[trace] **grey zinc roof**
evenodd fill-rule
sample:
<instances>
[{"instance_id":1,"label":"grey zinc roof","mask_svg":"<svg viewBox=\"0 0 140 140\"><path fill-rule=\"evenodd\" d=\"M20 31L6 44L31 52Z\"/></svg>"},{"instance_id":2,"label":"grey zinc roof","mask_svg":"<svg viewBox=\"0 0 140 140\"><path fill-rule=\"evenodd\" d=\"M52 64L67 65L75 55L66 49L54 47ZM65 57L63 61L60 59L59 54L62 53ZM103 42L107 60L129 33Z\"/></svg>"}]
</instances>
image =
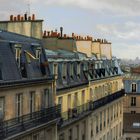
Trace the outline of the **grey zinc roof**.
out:
<instances>
[{"instance_id":1,"label":"grey zinc roof","mask_svg":"<svg viewBox=\"0 0 140 140\"><path fill-rule=\"evenodd\" d=\"M23 53L25 50L29 52L33 55L35 55L34 49L31 47L32 45L36 46L40 45L42 48L41 40L36 39L28 37L14 33L7 32L5 31L1 31L0 29L0 69L2 77L2 79L0 79L0 82L7 81L19 80L23 79L21 75L21 72L17 64L15 57L15 55L10 45L12 43L19 43L22 45L21 50ZM22 58L25 62L27 74L27 78L25 79L34 79L44 77L42 74L40 66L40 62L37 60L32 60L30 64L28 63L27 62L25 54L22 57ZM43 62L47 61L44 50L43 53L41 55L42 62ZM45 67L46 74L49 76L49 68Z\"/></svg>"}]
</instances>

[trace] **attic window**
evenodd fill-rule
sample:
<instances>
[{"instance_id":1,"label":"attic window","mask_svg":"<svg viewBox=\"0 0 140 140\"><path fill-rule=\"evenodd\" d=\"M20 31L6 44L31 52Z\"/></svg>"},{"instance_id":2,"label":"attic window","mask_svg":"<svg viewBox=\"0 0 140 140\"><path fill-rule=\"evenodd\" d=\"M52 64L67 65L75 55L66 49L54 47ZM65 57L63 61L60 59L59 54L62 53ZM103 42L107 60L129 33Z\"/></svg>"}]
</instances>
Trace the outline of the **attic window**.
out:
<instances>
[{"instance_id":1,"label":"attic window","mask_svg":"<svg viewBox=\"0 0 140 140\"><path fill-rule=\"evenodd\" d=\"M14 45L15 51L15 55L16 61L19 67L20 67L20 62L21 50L21 44L16 44Z\"/></svg>"},{"instance_id":2,"label":"attic window","mask_svg":"<svg viewBox=\"0 0 140 140\"><path fill-rule=\"evenodd\" d=\"M135 84L137 83L132 83L132 92L136 92L137 85Z\"/></svg>"},{"instance_id":3,"label":"attic window","mask_svg":"<svg viewBox=\"0 0 140 140\"><path fill-rule=\"evenodd\" d=\"M36 53L35 51L36 55L35 53L36 56L36 60L37 58L40 62L41 51L41 47L37 47L39 48L36 48Z\"/></svg>"}]
</instances>

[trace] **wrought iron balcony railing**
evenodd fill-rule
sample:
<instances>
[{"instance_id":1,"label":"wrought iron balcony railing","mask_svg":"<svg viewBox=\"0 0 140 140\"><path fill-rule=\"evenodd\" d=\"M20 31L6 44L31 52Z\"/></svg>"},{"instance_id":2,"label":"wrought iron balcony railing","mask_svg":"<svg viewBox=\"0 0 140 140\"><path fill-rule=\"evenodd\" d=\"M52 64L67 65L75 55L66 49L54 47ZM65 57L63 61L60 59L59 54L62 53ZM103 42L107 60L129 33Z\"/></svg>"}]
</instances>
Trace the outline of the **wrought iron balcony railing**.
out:
<instances>
[{"instance_id":1,"label":"wrought iron balcony railing","mask_svg":"<svg viewBox=\"0 0 140 140\"><path fill-rule=\"evenodd\" d=\"M59 105L55 106L48 108L43 109L39 111L35 112L15 118L10 120L2 121L0 123L0 140L2 140L6 138L14 135L29 129L35 127L36 127L43 124L48 123L51 121L52 121L60 117L61 107L62 106Z\"/></svg>"},{"instance_id":2,"label":"wrought iron balcony railing","mask_svg":"<svg viewBox=\"0 0 140 140\"><path fill-rule=\"evenodd\" d=\"M58 124L60 127L68 123L81 118L89 113L92 113L90 112L94 111L99 108L118 99L122 97L123 95L124 97L124 90L121 90L117 92L109 95L100 99L95 101L91 101L82 105L76 107L72 109L70 109L66 112L62 112L61 115L61 119Z\"/></svg>"}]
</instances>

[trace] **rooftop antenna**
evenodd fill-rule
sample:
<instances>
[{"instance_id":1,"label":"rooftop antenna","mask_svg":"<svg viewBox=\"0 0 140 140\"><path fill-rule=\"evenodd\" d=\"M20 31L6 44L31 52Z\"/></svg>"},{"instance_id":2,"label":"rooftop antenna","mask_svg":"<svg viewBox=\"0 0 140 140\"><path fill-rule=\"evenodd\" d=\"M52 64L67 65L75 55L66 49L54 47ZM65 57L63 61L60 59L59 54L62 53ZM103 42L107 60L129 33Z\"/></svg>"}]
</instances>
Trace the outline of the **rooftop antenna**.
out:
<instances>
[{"instance_id":1,"label":"rooftop antenna","mask_svg":"<svg viewBox=\"0 0 140 140\"><path fill-rule=\"evenodd\" d=\"M27 7L27 12L26 12L30 17L30 8L31 10L30 6L31 8L30 1L31 0L28 0Z\"/></svg>"}]
</instances>

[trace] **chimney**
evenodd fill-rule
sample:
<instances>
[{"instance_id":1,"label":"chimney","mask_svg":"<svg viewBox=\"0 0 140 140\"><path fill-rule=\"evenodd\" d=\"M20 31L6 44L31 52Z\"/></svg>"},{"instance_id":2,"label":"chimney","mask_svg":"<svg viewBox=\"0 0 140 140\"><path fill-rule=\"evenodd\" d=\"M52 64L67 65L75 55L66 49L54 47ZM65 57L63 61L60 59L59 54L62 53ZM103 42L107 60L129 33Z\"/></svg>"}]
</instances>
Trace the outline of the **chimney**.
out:
<instances>
[{"instance_id":1,"label":"chimney","mask_svg":"<svg viewBox=\"0 0 140 140\"><path fill-rule=\"evenodd\" d=\"M51 38L53 35L53 29L51 32Z\"/></svg>"},{"instance_id":2,"label":"chimney","mask_svg":"<svg viewBox=\"0 0 140 140\"><path fill-rule=\"evenodd\" d=\"M35 14L32 14L32 20L35 20Z\"/></svg>"},{"instance_id":3,"label":"chimney","mask_svg":"<svg viewBox=\"0 0 140 140\"><path fill-rule=\"evenodd\" d=\"M17 20L20 21L21 20L20 15L17 15Z\"/></svg>"},{"instance_id":4,"label":"chimney","mask_svg":"<svg viewBox=\"0 0 140 140\"><path fill-rule=\"evenodd\" d=\"M62 39L63 33L63 27L60 27L60 36Z\"/></svg>"},{"instance_id":5,"label":"chimney","mask_svg":"<svg viewBox=\"0 0 140 140\"><path fill-rule=\"evenodd\" d=\"M24 19L22 15L21 20L22 22Z\"/></svg>"},{"instance_id":6,"label":"chimney","mask_svg":"<svg viewBox=\"0 0 140 140\"><path fill-rule=\"evenodd\" d=\"M45 29L43 36L44 37L46 37L46 31Z\"/></svg>"},{"instance_id":7,"label":"chimney","mask_svg":"<svg viewBox=\"0 0 140 140\"><path fill-rule=\"evenodd\" d=\"M31 20L31 16L29 16L28 18L29 22Z\"/></svg>"},{"instance_id":8,"label":"chimney","mask_svg":"<svg viewBox=\"0 0 140 140\"><path fill-rule=\"evenodd\" d=\"M24 14L24 20L27 20L27 14Z\"/></svg>"},{"instance_id":9,"label":"chimney","mask_svg":"<svg viewBox=\"0 0 140 140\"><path fill-rule=\"evenodd\" d=\"M72 37L74 37L74 33L72 33Z\"/></svg>"},{"instance_id":10,"label":"chimney","mask_svg":"<svg viewBox=\"0 0 140 140\"><path fill-rule=\"evenodd\" d=\"M78 36L76 38L78 41Z\"/></svg>"},{"instance_id":11,"label":"chimney","mask_svg":"<svg viewBox=\"0 0 140 140\"><path fill-rule=\"evenodd\" d=\"M14 17L14 21L18 20L16 19L18 18Z\"/></svg>"},{"instance_id":12,"label":"chimney","mask_svg":"<svg viewBox=\"0 0 140 140\"><path fill-rule=\"evenodd\" d=\"M13 21L13 15L10 15L10 21Z\"/></svg>"},{"instance_id":13,"label":"chimney","mask_svg":"<svg viewBox=\"0 0 140 140\"><path fill-rule=\"evenodd\" d=\"M48 38L50 35L50 31L48 31L47 34Z\"/></svg>"},{"instance_id":14,"label":"chimney","mask_svg":"<svg viewBox=\"0 0 140 140\"><path fill-rule=\"evenodd\" d=\"M58 37L60 37L60 33L58 33Z\"/></svg>"},{"instance_id":15,"label":"chimney","mask_svg":"<svg viewBox=\"0 0 140 140\"><path fill-rule=\"evenodd\" d=\"M64 36L65 39L67 37L65 33Z\"/></svg>"}]
</instances>

